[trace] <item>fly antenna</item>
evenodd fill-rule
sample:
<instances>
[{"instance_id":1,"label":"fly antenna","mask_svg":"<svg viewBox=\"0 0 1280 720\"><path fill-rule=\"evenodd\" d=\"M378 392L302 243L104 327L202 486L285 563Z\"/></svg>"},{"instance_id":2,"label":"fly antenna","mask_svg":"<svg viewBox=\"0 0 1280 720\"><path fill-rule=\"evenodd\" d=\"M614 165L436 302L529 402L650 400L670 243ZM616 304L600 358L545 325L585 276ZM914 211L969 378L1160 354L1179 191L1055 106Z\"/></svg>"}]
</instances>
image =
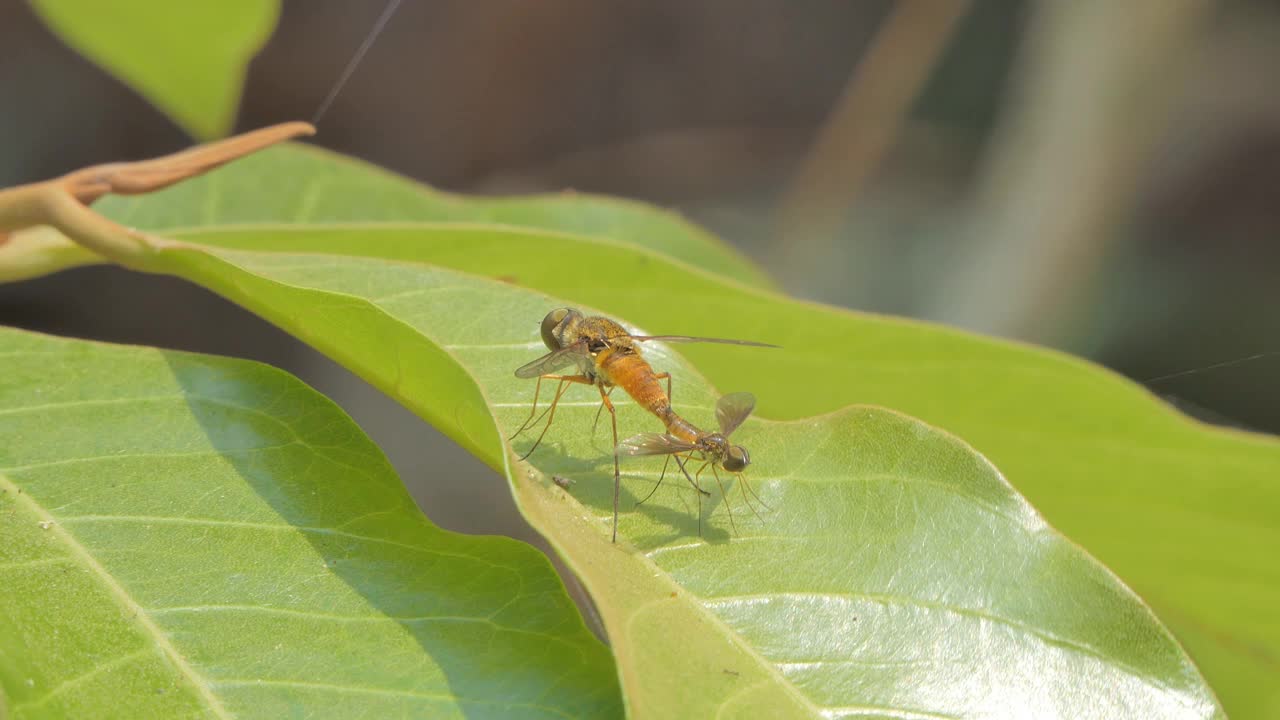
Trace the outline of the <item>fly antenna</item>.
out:
<instances>
[{"instance_id":1,"label":"fly antenna","mask_svg":"<svg viewBox=\"0 0 1280 720\"><path fill-rule=\"evenodd\" d=\"M401 3L401 0L388 0L387 4L373 26L356 52L348 62L339 78L329 93L322 102L311 120L312 126L318 126L321 119L343 88Z\"/></svg>"}]
</instances>

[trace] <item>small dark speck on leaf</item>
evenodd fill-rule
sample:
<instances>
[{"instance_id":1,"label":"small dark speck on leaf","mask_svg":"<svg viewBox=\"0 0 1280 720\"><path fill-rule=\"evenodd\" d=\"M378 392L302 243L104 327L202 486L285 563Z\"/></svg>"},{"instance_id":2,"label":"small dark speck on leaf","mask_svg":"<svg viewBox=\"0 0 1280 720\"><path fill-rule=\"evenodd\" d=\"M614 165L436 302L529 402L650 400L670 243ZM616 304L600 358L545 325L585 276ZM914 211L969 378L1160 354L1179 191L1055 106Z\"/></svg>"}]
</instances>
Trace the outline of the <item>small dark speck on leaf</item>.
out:
<instances>
[{"instance_id":1,"label":"small dark speck on leaf","mask_svg":"<svg viewBox=\"0 0 1280 720\"><path fill-rule=\"evenodd\" d=\"M518 277L514 275L499 275L494 277L494 279L507 284L518 284Z\"/></svg>"},{"instance_id":2,"label":"small dark speck on leaf","mask_svg":"<svg viewBox=\"0 0 1280 720\"><path fill-rule=\"evenodd\" d=\"M739 672L728 669L724 669L723 672L726 674L736 677L740 676Z\"/></svg>"},{"instance_id":3,"label":"small dark speck on leaf","mask_svg":"<svg viewBox=\"0 0 1280 720\"><path fill-rule=\"evenodd\" d=\"M573 480L559 475L553 475L552 478L553 483L562 488L567 490L569 486L573 484Z\"/></svg>"}]
</instances>

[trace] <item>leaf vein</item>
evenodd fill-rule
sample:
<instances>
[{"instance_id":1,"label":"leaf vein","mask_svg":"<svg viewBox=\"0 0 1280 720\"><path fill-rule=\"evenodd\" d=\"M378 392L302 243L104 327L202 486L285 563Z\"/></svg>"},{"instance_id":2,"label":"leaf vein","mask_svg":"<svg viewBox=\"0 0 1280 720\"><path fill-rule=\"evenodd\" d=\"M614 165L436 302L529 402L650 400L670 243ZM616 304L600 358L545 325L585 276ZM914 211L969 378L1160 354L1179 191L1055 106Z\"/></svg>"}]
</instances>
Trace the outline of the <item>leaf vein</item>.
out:
<instances>
[{"instance_id":1,"label":"leaf vein","mask_svg":"<svg viewBox=\"0 0 1280 720\"><path fill-rule=\"evenodd\" d=\"M70 555L97 577L107 591L127 613L133 616L137 622L178 673L188 680L214 716L230 720L231 715L213 692L208 682L186 659L170 641L168 637L128 592L92 555L73 535L56 523L54 518L27 493L19 496L19 501L27 504L30 512L49 524L49 530L65 543ZM17 493L18 488L6 477L0 474L0 486Z\"/></svg>"},{"instance_id":2,"label":"leaf vein","mask_svg":"<svg viewBox=\"0 0 1280 720\"><path fill-rule=\"evenodd\" d=\"M782 592L778 593L747 594L705 597L701 600L708 606L743 604L789 598L802 599L826 599L833 598L858 601L863 600L885 604L895 604L940 611L997 624L1032 635L1048 644L1073 650L1125 671L1135 677L1140 678L1157 688L1170 692L1177 692L1139 669L1120 661L1081 641L1064 637L1022 621L978 609L953 606L920 598L890 594L859 592Z\"/></svg>"}]
</instances>

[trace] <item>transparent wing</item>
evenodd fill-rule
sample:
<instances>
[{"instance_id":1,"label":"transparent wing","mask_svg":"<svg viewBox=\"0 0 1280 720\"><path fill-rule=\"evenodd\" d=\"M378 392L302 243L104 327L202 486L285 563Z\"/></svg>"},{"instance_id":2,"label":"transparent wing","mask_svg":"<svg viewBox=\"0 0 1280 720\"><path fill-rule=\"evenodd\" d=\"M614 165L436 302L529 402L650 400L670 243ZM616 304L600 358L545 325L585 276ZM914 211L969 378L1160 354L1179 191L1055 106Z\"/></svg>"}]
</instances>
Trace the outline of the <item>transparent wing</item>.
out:
<instances>
[{"instance_id":1,"label":"transparent wing","mask_svg":"<svg viewBox=\"0 0 1280 720\"><path fill-rule=\"evenodd\" d=\"M519 378L533 378L571 366L576 365L585 372L584 363L591 365L590 356L587 352L585 343L577 343L549 353L533 361L522 366L515 371L515 376Z\"/></svg>"},{"instance_id":2,"label":"transparent wing","mask_svg":"<svg viewBox=\"0 0 1280 720\"><path fill-rule=\"evenodd\" d=\"M721 397L716 406L716 415L722 434L727 437L752 413L756 402L754 395L749 392L734 392Z\"/></svg>"},{"instance_id":3,"label":"transparent wing","mask_svg":"<svg viewBox=\"0 0 1280 720\"><path fill-rule=\"evenodd\" d=\"M695 450L696 446L680 440L668 434L650 433L644 433L625 439L619 443L618 448L622 454L633 456L673 454Z\"/></svg>"},{"instance_id":4,"label":"transparent wing","mask_svg":"<svg viewBox=\"0 0 1280 720\"><path fill-rule=\"evenodd\" d=\"M638 341L689 342L701 342L775 348L782 347L777 345L759 342L743 340L677 335L656 335L650 336L630 335L632 339Z\"/></svg>"}]
</instances>

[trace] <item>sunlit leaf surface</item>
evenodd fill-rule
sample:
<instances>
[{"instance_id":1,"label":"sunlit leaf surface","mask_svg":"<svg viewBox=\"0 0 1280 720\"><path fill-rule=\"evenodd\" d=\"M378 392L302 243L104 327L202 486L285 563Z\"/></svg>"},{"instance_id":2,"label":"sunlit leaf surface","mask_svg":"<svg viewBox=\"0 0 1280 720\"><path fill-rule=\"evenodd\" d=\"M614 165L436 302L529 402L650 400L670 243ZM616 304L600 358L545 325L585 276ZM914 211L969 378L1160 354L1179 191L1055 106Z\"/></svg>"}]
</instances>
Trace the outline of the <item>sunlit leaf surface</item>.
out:
<instances>
[{"instance_id":1,"label":"sunlit leaf surface","mask_svg":"<svg viewBox=\"0 0 1280 720\"><path fill-rule=\"evenodd\" d=\"M538 552L514 541L449 534L427 523L378 449L329 401L279 370L244 361L59 339L0 329L0 655L0 715L8 717L520 717L606 717L620 713L616 676L607 650L585 628L550 566Z\"/></svg>"},{"instance_id":2,"label":"sunlit leaf surface","mask_svg":"<svg viewBox=\"0 0 1280 720\"><path fill-rule=\"evenodd\" d=\"M799 418L859 403L878 404L910 414L958 435L987 455L1051 522L1122 576L1174 630L1234 716L1264 717L1280 706L1280 629L1272 609L1280 606L1280 568L1271 549L1280 544L1280 444L1273 438L1210 428L1178 415L1146 391L1098 367L1059 354L909 321L866 315L781 298L758 285L694 248L700 236L676 232L628 235L618 226L650 227L619 218L609 237L651 244L657 255L597 239L608 225L603 210L588 229L563 216L517 228L471 225L489 217L442 212L432 201L414 198L410 185L393 191L384 172L296 146L265 154L178 189L182 193L130 200L110 199L105 210L137 226L168 230L188 227L200 241L244 248L313 251L430 263L514 282L624 318L653 331L764 339L784 345L786 351L748 354L711 346L680 348L712 381L725 390L751 389L760 397L760 415L777 419ZM365 220L386 220L380 207L419 222L372 228ZM255 230L227 226L251 222L285 224Z\"/></svg>"},{"instance_id":3,"label":"sunlit leaf surface","mask_svg":"<svg viewBox=\"0 0 1280 720\"><path fill-rule=\"evenodd\" d=\"M1280 542L1275 526L1280 451L1271 439L1214 431L1177 416L1141 390L1100 369L1059 355L937 328L794 302L732 279L733 268L694 258L700 238L686 233L647 252L644 238L600 227L547 229L563 218L495 222L477 206L441 211L437 200L361 165L290 147L157 196L100 205L122 222L223 249L167 251L164 270L193 279L257 311L355 369L510 476L525 513L566 554L602 606L631 708L659 716L764 712L843 715L966 716L1212 715L1214 702L1189 664L1139 602L1077 549L1046 528L991 468L946 434L893 413L856 408L810 421L805 416L868 401L915 415L966 440L987 455L1058 526L1121 573L1176 631L1238 716L1256 715L1275 698L1277 570L1266 549ZM755 518L731 484L727 501L713 485L700 541L692 493L671 482L637 510L633 501L651 488L661 461L627 460L622 535L645 554L624 553L606 542L611 481L606 424L591 435L596 400L589 388L576 388L531 467L575 478L567 493L506 456L493 422L508 432L526 416L533 383L511 378L511 370L540 353L536 324L549 308L566 303L599 308L650 331L738 337L781 343L785 350L680 346L722 390L754 390L763 417L797 423L749 422L739 433L752 450L754 487L773 509ZM708 425L715 393L679 358L658 347L653 363L675 374L677 409ZM658 430L652 418L625 404L618 418L623 433ZM1139 698L1141 710L1117 711L1121 698ZM865 635L900 620L885 636ZM1111 674L1090 675L1096 661Z\"/></svg>"},{"instance_id":4,"label":"sunlit leaf surface","mask_svg":"<svg viewBox=\"0 0 1280 720\"><path fill-rule=\"evenodd\" d=\"M784 423L748 422L738 435L758 459L752 474L765 514L750 514L742 488L714 494L699 538L698 507L675 482L625 517L621 533L643 554L607 542L611 502L609 439L590 436L596 401L576 395L560 408L556 437L533 461L538 470L571 478L581 507L522 465L510 465L489 412L508 433L527 416L532 383L514 378L511 369L538 353L537 320L555 301L504 283L417 264L336 256L180 249L165 251L164 264L177 274L208 285L263 314L340 359L432 419L495 466L508 468L523 508L535 525L553 540L592 590L611 635L629 701L640 716L758 716L762 706L774 714L851 716L882 713L927 717L1110 717L1132 707L1162 717L1210 717L1215 704L1186 657L1140 602L1095 562L1044 525L988 464L954 439L893 412L856 408L822 418ZM680 409L707 424L714 395L692 369L658 349L653 360L678 373ZM626 505L653 484L654 467L629 462ZM646 429L653 421L631 404L619 418L624 428Z\"/></svg>"}]
</instances>

